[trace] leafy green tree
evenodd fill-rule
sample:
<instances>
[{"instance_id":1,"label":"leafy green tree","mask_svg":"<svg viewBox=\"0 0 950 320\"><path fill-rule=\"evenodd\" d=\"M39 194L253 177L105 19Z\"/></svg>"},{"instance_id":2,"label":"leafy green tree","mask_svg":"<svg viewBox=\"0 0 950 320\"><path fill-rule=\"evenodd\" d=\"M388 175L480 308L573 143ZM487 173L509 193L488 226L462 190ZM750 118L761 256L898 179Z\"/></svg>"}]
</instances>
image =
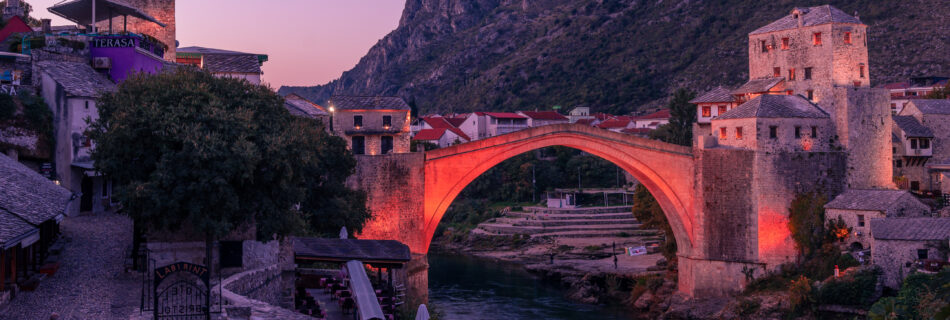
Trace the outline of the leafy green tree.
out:
<instances>
[{"instance_id":1,"label":"leafy green tree","mask_svg":"<svg viewBox=\"0 0 950 320\"><path fill-rule=\"evenodd\" d=\"M642 184L636 186L634 193L632 210L634 217L642 223L644 228L657 229L663 231L665 235L665 241L662 245L661 250L662 254L672 263L668 264L673 267L677 248L674 235L671 227L662 209L656 200Z\"/></svg>"},{"instance_id":2,"label":"leafy green tree","mask_svg":"<svg viewBox=\"0 0 950 320\"><path fill-rule=\"evenodd\" d=\"M98 104L99 118L90 125L90 136L97 144L92 154L97 170L113 179L115 197L140 228L172 231L187 230L204 235L209 242L241 227L255 226L258 239L298 232L330 232L344 225L349 230L359 231L368 215L364 195L344 188L344 179L354 171L355 161L342 139L330 136L317 120L292 117L283 107L283 99L267 88L236 79L214 77L210 73L183 69L157 75L134 75L120 85L117 92L104 94Z\"/></svg>"},{"instance_id":3,"label":"leafy green tree","mask_svg":"<svg viewBox=\"0 0 950 320\"><path fill-rule=\"evenodd\" d=\"M936 89L924 97L927 99L946 99L950 98L950 84L947 85Z\"/></svg>"},{"instance_id":4,"label":"leafy green tree","mask_svg":"<svg viewBox=\"0 0 950 320\"><path fill-rule=\"evenodd\" d=\"M650 133L651 138L675 144L686 146L691 146L693 137L692 130L693 123L696 122L696 106L688 102L695 97L695 93L685 88L681 88L675 91L667 106L671 114L670 122L657 128L658 129Z\"/></svg>"},{"instance_id":5,"label":"leafy green tree","mask_svg":"<svg viewBox=\"0 0 950 320\"><path fill-rule=\"evenodd\" d=\"M827 202L827 198L823 195L818 193L808 193L798 195L792 202L789 209L790 214L789 221L789 229L795 242L801 253L802 257L808 258L821 248L824 240L828 239L825 229L825 217L824 206Z\"/></svg>"}]
</instances>

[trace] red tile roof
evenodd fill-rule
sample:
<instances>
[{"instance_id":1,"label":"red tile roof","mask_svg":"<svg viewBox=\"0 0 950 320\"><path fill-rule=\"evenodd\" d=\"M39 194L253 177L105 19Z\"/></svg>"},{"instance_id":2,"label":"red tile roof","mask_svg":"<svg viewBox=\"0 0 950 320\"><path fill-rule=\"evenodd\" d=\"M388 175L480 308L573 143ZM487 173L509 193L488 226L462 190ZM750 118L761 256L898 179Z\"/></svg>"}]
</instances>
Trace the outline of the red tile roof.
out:
<instances>
[{"instance_id":1,"label":"red tile roof","mask_svg":"<svg viewBox=\"0 0 950 320\"><path fill-rule=\"evenodd\" d=\"M880 86L880 88L889 89L905 89L910 87L910 84L906 82L899 82L897 83L890 83Z\"/></svg>"},{"instance_id":2,"label":"red tile roof","mask_svg":"<svg viewBox=\"0 0 950 320\"><path fill-rule=\"evenodd\" d=\"M444 134L447 128L439 128L435 129L424 129L419 131L411 140L422 140L426 141L439 140Z\"/></svg>"},{"instance_id":3,"label":"red tile roof","mask_svg":"<svg viewBox=\"0 0 950 320\"><path fill-rule=\"evenodd\" d=\"M426 122L428 124L433 128L446 128L455 127L450 123L445 119L446 118L435 116L431 116L429 117L425 117L421 119Z\"/></svg>"},{"instance_id":4,"label":"red tile roof","mask_svg":"<svg viewBox=\"0 0 950 320\"><path fill-rule=\"evenodd\" d=\"M14 33L20 33L31 32L34 30L18 16L14 16L9 19L4 27L0 31L0 41L5 41L8 37Z\"/></svg>"},{"instance_id":5,"label":"red tile roof","mask_svg":"<svg viewBox=\"0 0 950 320\"><path fill-rule=\"evenodd\" d=\"M521 111L521 113L530 118L536 120L567 120L566 117L560 114L555 111Z\"/></svg>"},{"instance_id":6,"label":"red tile roof","mask_svg":"<svg viewBox=\"0 0 950 320\"><path fill-rule=\"evenodd\" d=\"M445 118L446 122L447 121L454 126L457 127L461 126L464 122L466 120L467 116L458 116L460 117L449 118Z\"/></svg>"},{"instance_id":7,"label":"red tile roof","mask_svg":"<svg viewBox=\"0 0 950 320\"><path fill-rule=\"evenodd\" d=\"M515 113L505 112L484 112L483 114L494 118L511 119L526 119L526 117L519 115Z\"/></svg>"},{"instance_id":8,"label":"red tile roof","mask_svg":"<svg viewBox=\"0 0 950 320\"><path fill-rule=\"evenodd\" d=\"M575 123L577 124L586 125L591 125L595 119L578 119Z\"/></svg>"},{"instance_id":9,"label":"red tile roof","mask_svg":"<svg viewBox=\"0 0 950 320\"><path fill-rule=\"evenodd\" d=\"M593 116L598 120L604 121L615 116L608 114L600 112L598 113L594 113Z\"/></svg>"},{"instance_id":10,"label":"red tile roof","mask_svg":"<svg viewBox=\"0 0 950 320\"><path fill-rule=\"evenodd\" d=\"M602 122L595 126L603 129L618 128L624 128L628 126L630 122L630 119L626 117L616 117Z\"/></svg>"},{"instance_id":11,"label":"red tile roof","mask_svg":"<svg viewBox=\"0 0 950 320\"><path fill-rule=\"evenodd\" d=\"M654 130L650 128L628 128L630 129L625 129L621 130L622 133L633 134L646 134Z\"/></svg>"}]
</instances>

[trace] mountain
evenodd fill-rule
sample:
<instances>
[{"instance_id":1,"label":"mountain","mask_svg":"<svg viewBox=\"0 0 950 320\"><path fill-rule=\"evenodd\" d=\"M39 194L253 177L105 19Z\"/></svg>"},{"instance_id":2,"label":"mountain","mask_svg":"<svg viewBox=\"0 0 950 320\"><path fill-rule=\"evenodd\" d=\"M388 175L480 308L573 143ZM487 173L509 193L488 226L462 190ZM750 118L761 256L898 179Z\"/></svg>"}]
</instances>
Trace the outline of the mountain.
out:
<instances>
[{"instance_id":1,"label":"mountain","mask_svg":"<svg viewBox=\"0 0 950 320\"><path fill-rule=\"evenodd\" d=\"M398 27L371 48L355 67L330 83L311 87L281 87L280 94L296 93L322 103L332 94L397 95L416 103L421 113L454 111L491 110L503 111L581 105L591 106L596 111L619 113L632 112L645 105L658 105L676 88L685 87L701 92L718 85L737 86L747 79L748 33L788 14L795 7L831 4L849 13L856 12L869 27L870 72L873 85L904 80L909 76L950 74L950 24L944 23L943 17L950 15L950 5L941 0L882 1L874 0L814 1L688 0L408 0Z\"/></svg>"}]
</instances>

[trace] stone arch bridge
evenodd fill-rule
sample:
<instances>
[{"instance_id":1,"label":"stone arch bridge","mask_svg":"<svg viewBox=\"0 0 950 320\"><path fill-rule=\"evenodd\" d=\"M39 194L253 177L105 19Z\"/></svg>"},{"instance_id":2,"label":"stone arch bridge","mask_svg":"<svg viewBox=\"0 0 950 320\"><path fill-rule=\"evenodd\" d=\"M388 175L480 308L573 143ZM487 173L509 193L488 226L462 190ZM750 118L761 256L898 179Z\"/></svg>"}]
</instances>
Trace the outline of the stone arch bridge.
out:
<instances>
[{"instance_id":1,"label":"stone arch bridge","mask_svg":"<svg viewBox=\"0 0 950 320\"><path fill-rule=\"evenodd\" d=\"M786 226L787 217L785 208L771 210L773 214L760 217L757 212L763 212L751 199L750 186L753 182L743 165L751 166L754 156L751 151L727 150L709 150L681 146L619 133L584 125L560 124L533 128L422 153L396 154L380 156L358 156L357 174L349 180L350 185L367 191L370 209L375 217L368 222L359 237L369 239L394 239L406 243L414 253L425 254L438 224L451 203L464 188L484 172L503 161L523 153L548 146L564 146L581 150L609 161L631 174L651 192L658 201L671 224L678 248L679 290L690 295L703 294L721 295L735 292L744 287L746 280L742 270L763 270L795 258L795 250ZM716 184L704 185L703 180L715 180ZM717 166L717 170L709 170L710 165Z\"/></svg>"}]
</instances>

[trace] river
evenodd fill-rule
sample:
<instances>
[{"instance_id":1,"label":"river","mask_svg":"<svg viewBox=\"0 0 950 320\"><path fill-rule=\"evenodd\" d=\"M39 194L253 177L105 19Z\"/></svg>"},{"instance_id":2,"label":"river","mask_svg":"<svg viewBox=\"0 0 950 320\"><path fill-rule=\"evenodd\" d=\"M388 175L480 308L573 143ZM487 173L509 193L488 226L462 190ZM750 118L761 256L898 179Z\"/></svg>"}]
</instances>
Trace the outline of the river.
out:
<instances>
[{"instance_id":1,"label":"river","mask_svg":"<svg viewBox=\"0 0 950 320\"><path fill-rule=\"evenodd\" d=\"M564 298L565 291L552 284L542 281L517 265L467 256L436 254L430 253L428 257L429 265L429 301L444 315L443 319L459 320L510 319L615 320L630 320L629 310L622 310L618 308L577 303Z\"/></svg>"}]
</instances>

